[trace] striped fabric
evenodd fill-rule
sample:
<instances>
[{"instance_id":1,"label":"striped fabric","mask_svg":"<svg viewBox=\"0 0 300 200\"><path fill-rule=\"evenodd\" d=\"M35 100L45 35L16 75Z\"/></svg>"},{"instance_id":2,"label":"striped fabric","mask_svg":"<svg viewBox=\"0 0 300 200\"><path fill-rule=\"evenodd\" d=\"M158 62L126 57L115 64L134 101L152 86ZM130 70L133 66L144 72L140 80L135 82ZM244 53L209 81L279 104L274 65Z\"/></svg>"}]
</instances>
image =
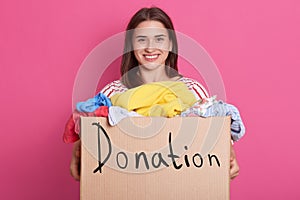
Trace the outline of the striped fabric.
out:
<instances>
[{"instance_id":1,"label":"striped fabric","mask_svg":"<svg viewBox=\"0 0 300 200\"><path fill-rule=\"evenodd\" d=\"M184 82L190 91L193 93L197 100L201 100L204 98L205 98L209 97L208 93L204 87L198 82L192 79L184 77L181 78L177 80L183 82ZM101 91L101 92L109 98L113 96L114 94L118 93L122 93L128 90L128 88L124 85L122 84L120 80L116 80L106 85Z\"/></svg>"}]
</instances>

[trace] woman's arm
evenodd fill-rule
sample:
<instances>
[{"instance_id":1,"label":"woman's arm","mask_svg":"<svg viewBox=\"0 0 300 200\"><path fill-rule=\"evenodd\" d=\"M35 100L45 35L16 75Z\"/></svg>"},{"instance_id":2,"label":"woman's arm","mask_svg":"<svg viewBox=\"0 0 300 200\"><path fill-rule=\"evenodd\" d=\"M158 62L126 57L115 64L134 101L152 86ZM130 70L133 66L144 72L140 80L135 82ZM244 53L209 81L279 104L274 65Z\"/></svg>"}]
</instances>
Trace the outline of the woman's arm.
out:
<instances>
[{"instance_id":1,"label":"woman's arm","mask_svg":"<svg viewBox=\"0 0 300 200\"><path fill-rule=\"evenodd\" d=\"M79 181L80 179L80 171L81 155L81 140L79 140L75 142L73 146L72 156L70 166L70 171L71 175L75 180Z\"/></svg>"}]
</instances>

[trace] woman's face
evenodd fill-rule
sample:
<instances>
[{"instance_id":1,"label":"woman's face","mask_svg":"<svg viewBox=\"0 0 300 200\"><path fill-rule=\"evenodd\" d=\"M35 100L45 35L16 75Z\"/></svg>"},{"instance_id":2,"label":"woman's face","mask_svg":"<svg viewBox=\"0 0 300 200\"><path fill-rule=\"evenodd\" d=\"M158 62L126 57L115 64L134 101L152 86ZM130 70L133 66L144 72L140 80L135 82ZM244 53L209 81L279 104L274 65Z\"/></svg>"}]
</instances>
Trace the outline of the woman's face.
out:
<instances>
[{"instance_id":1,"label":"woman's face","mask_svg":"<svg viewBox=\"0 0 300 200\"><path fill-rule=\"evenodd\" d=\"M153 70L161 66L164 66L169 53L172 49L172 43L169 38L168 31L161 22L155 21L149 20L151 21L146 21L142 22L135 28L133 36L133 44L134 54L139 64L140 65L149 70Z\"/></svg>"}]
</instances>

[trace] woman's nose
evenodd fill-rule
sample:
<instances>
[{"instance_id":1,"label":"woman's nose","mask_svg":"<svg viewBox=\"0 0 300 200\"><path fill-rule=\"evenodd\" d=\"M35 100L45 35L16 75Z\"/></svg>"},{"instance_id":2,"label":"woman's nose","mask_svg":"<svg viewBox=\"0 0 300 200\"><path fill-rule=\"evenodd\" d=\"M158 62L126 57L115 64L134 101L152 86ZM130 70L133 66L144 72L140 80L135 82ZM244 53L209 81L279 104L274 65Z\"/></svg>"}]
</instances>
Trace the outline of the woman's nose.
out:
<instances>
[{"instance_id":1,"label":"woman's nose","mask_svg":"<svg viewBox=\"0 0 300 200\"><path fill-rule=\"evenodd\" d=\"M155 45L154 42L155 44L154 40L148 40L148 42L147 42L145 50L149 51L153 51L155 49Z\"/></svg>"},{"instance_id":2,"label":"woman's nose","mask_svg":"<svg viewBox=\"0 0 300 200\"><path fill-rule=\"evenodd\" d=\"M156 48L148 47L144 49L145 51L146 52L150 53L155 51L155 49Z\"/></svg>"}]
</instances>

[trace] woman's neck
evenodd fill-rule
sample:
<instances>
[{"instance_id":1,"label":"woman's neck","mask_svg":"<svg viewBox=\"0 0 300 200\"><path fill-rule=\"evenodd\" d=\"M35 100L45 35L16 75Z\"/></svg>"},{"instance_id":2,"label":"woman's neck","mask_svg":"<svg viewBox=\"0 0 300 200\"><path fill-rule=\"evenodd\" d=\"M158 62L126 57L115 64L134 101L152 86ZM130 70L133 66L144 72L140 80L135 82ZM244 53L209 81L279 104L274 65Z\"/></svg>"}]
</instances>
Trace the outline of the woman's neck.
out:
<instances>
[{"instance_id":1,"label":"woman's neck","mask_svg":"<svg viewBox=\"0 0 300 200\"><path fill-rule=\"evenodd\" d=\"M145 69L141 67L139 67L138 75L140 76L144 83L158 82L161 81L168 81L172 80L171 78L167 76L166 72L164 67L160 67L157 69L153 70Z\"/></svg>"}]
</instances>

